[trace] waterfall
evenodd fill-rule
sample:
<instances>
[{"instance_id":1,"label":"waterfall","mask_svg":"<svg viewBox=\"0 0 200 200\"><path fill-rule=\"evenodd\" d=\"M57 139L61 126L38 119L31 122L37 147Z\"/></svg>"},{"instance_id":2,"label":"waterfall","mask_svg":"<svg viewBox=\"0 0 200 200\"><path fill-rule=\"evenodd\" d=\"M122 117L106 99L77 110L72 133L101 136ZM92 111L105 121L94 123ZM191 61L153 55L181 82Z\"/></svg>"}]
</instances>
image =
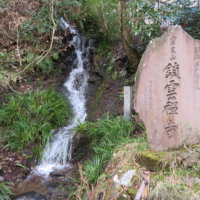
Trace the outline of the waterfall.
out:
<instances>
[{"instance_id":1,"label":"waterfall","mask_svg":"<svg viewBox=\"0 0 200 200\"><path fill-rule=\"evenodd\" d=\"M86 105L85 91L87 83L89 76L86 69L84 69L83 62L89 62L87 56L89 52L89 48L93 48L92 41L91 39L87 47L86 46L86 38L78 33L75 29L71 28L66 22L62 20L62 25L63 29L70 28L70 32L75 34L72 42L74 46L77 57L74 61L74 63L77 67L72 70L68 78L64 84L64 87L66 87L67 91L66 95L70 101L74 115L72 120L70 124L66 127L60 128L58 132L54 135L52 141L49 141L44 150L41 166L40 164L35 170L39 173L49 175L50 172L53 171L53 168L61 168L65 167L67 163L71 158L71 147L70 142L72 138L72 133L71 135L70 131L77 123L79 119L82 123L84 121L87 115L86 110L85 103Z\"/></svg>"}]
</instances>

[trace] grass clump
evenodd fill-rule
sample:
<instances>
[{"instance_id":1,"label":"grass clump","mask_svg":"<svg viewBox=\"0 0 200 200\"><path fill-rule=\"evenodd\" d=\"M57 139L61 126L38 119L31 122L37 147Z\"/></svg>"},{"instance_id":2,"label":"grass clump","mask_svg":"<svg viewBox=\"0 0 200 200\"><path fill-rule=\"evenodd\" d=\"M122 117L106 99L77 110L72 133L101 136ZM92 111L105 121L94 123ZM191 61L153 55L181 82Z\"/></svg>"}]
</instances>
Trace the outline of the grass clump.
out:
<instances>
[{"instance_id":1,"label":"grass clump","mask_svg":"<svg viewBox=\"0 0 200 200\"><path fill-rule=\"evenodd\" d=\"M8 99L8 103L5 105L0 105L0 125L4 131L1 135L1 139L4 143L6 148L20 152L26 147L38 143L33 149L33 154L39 156L41 150L45 145L48 139L51 135L51 130L65 125L69 119L71 114L70 106L68 101L64 98L64 96L58 93L54 90L46 90L40 91L38 90L34 92L29 92L25 94L21 95L10 95Z\"/></svg>"},{"instance_id":2,"label":"grass clump","mask_svg":"<svg viewBox=\"0 0 200 200\"><path fill-rule=\"evenodd\" d=\"M2 182L4 183L0 183L0 200L10 200L10 195L13 195L13 192L11 191L11 187L6 185L6 182Z\"/></svg>"},{"instance_id":3,"label":"grass clump","mask_svg":"<svg viewBox=\"0 0 200 200\"><path fill-rule=\"evenodd\" d=\"M108 115L106 119L100 119L96 122L90 122L82 124L79 124L75 129L79 132L80 136L82 134L86 134L90 141L90 149L91 147L93 153L92 158L84 162L83 167L83 175L86 175L86 170L87 172L87 179L89 183L93 183L96 184L99 176L103 177L102 173L104 169L104 166L109 160L112 156L115 148L122 144L127 142L130 141L132 135L135 127L135 124L130 120L126 118L120 117L118 117L112 118Z\"/></svg>"}]
</instances>

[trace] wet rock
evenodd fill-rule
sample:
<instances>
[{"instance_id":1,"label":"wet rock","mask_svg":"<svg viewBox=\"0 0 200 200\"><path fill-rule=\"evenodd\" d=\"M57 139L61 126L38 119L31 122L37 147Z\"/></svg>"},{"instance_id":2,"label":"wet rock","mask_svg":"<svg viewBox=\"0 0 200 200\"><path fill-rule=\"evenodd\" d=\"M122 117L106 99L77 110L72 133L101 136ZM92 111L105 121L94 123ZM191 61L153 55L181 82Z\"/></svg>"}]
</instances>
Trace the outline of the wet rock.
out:
<instances>
[{"instance_id":1,"label":"wet rock","mask_svg":"<svg viewBox=\"0 0 200 200\"><path fill-rule=\"evenodd\" d=\"M14 200L47 200L46 197L34 191L29 191L31 192L27 192L17 196L11 199Z\"/></svg>"},{"instance_id":2,"label":"wet rock","mask_svg":"<svg viewBox=\"0 0 200 200\"><path fill-rule=\"evenodd\" d=\"M60 185L60 183L58 182L52 182L48 185L47 189L52 192L56 192Z\"/></svg>"},{"instance_id":3,"label":"wet rock","mask_svg":"<svg viewBox=\"0 0 200 200\"><path fill-rule=\"evenodd\" d=\"M4 179L1 175L0 178L0 182L4 181Z\"/></svg>"},{"instance_id":4,"label":"wet rock","mask_svg":"<svg viewBox=\"0 0 200 200\"><path fill-rule=\"evenodd\" d=\"M77 67L77 65L75 63L73 66L73 69L76 69Z\"/></svg>"},{"instance_id":5,"label":"wet rock","mask_svg":"<svg viewBox=\"0 0 200 200\"><path fill-rule=\"evenodd\" d=\"M91 54L87 53L87 57L90 62L92 61L92 57L93 57Z\"/></svg>"},{"instance_id":6,"label":"wet rock","mask_svg":"<svg viewBox=\"0 0 200 200\"><path fill-rule=\"evenodd\" d=\"M65 177L65 174L61 172L51 172L50 175L52 177Z\"/></svg>"},{"instance_id":7,"label":"wet rock","mask_svg":"<svg viewBox=\"0 0 200 200\"><path fill-rule=\"evenodd\" d=\"M68 52L66 53L70 55L72 52L72 50L70 46L68 46L66 50Z\"/></svg>"},{"instance_id":8,"label":"wet rock","mask_svg":"<svg viewBox=\"0 0 200 200\"><path fill-rule=\"evenodd\" d=\"M77 58L77 54L74 50L74 52L72 52L73 59L76 59Z\"/></svg>"},{"instance_id":9,"label":"wet rock","mask_svg":"<svg viewBox=\"0 0 200 200\"><path fill-rule=\"evenodd\" d=\"M94 48L88 48L88 52L91 54L94 54Z\"/></svg>"},{"instance_id":10,"label":"wet rock","mask_svg":"<svg viewBox=\"0 0 200 200\"><path fill-rule=\"evenodd\" d=\"M74 45L71 45L72 52L73 51L75 51L75 49Z\"/></svg>"},{"instance_id":11,"label":"wet rock","mask_svg":"<svg viewBox=\"0 0 200 200\"><path fill-rule=\"evenodd\" d=\"M82 58L83 60L86 56L86 52L83 52L82 54Z\"/></svg>"},{"instance_id":12,"label":"wet rock","mask_svg":"<svg viewBox=\"0 0 200 200\"><path fill-rule=\"evenodd\" d=\"M62 69L66 69L66 64L62 62L62 63L59 64L58 68L62 70Z\"/></svg>"},{"instance_id":13,"label":"wet rock","mask_svg":"<svg viewBox=\"0 0 200 200\"><path fill-rule=\"evenodd\" d=\"M102 81L102 77L96 74L94 74L91 76L90 77L88 80L88 82L94 84Z\"/></svg>"},{"instance_id":14,"label":"wet rock","mask_svg":"<svg viewBox=\"0 0 200 200\"><path fill-rule=\"evenodd\" d=\"M73 58L71 56L67 56L66 60L68 65L72 65L73 62Z\"/></svg>"},{"instance_id":15,"label":"wet rock","mask_svg":"<svg viewBox=\"0 0 200 200\"><path fill-rule=\"evenodd\" d=\"M89 64L91 63L87 60L86 60L84 61L83 62L83 67L86 71L88 68L88 64Z\"/></svg>"}]
</instances>

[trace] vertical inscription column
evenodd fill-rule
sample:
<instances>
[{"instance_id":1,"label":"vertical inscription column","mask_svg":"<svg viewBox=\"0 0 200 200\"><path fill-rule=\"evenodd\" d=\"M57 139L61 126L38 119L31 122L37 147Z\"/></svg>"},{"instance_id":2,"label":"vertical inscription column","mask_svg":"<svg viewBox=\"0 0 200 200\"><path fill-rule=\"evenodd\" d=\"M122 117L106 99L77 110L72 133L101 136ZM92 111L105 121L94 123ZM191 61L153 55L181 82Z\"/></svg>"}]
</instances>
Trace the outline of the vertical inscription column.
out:
<instances>
[{"instance_id":1,"label":"vertical inscription column","mask_svg":"<svg viewBox=\"0 0 200 200\"><path fill-rule=\"evenodd\" d=\"M132 92L131 90L131 86L124 86L124 117L128 117L131 118L131 108L132 110L131 101Z\"/></svg>"},{"instance_id":2,"label":"vertical inscription column","mask_svg":"<svg viewBox=\"0 0 200 200\"><path fill-rule=\"evenodd\" d=\"M167 90L167 102L164 107L164 111L166 111L166 116L170 115L170 118L168 122L167 123L166 131L169 138L173 138L174 134L177 130L177 126L174 121L175 120L175 116L178 115L178 109L177 92L176 90L178 86L180 86L178 82L177 81L181 78L180 75L179 69L180 67L176 60L177 60L176 55L176 38L177 37L173 36L170 38L171 52L171 56L169 64L165 67L163 71L165 72L165 79L166 77L168 84L163 88Z\"/></svg>"}]
</instances>

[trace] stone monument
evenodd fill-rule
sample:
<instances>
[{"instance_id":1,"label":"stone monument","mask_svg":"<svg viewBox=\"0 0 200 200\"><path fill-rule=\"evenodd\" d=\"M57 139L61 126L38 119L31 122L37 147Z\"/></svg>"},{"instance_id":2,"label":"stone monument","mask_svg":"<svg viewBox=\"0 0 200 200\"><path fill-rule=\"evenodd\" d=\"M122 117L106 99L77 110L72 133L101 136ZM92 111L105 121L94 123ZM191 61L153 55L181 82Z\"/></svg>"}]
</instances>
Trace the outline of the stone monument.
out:
<instances>
[{"instance_id":1,"label":"stone monument","mask_svg":"<svg viewBox=\"0 0 200 200\"><path fill-rule=\"evenodd\" d=\"M142 119L146 127L148 141L151 148L161 151L180 147L184 144L191 145L199 142L200 130L200 41L194 39L181 28L183 27L176 25L178 26L171 26L162 36L151 41L142 57L137 71L135 80L136 84L136 95L134 101L134 107L136 112L138 112L140 119Z\"/></svg>"},{"instance_id":2,"label":"stone monument","mask_svg":"<svg viewBox=\"0 0 200 200\"><path fill-rule=\"evenodd\" d=\"M132 114L132 111L131 113L132 109L131 101L132 93L131 86L124 86L124 117L126 117L131 118Z\"/></svg>"}]
</instances>

